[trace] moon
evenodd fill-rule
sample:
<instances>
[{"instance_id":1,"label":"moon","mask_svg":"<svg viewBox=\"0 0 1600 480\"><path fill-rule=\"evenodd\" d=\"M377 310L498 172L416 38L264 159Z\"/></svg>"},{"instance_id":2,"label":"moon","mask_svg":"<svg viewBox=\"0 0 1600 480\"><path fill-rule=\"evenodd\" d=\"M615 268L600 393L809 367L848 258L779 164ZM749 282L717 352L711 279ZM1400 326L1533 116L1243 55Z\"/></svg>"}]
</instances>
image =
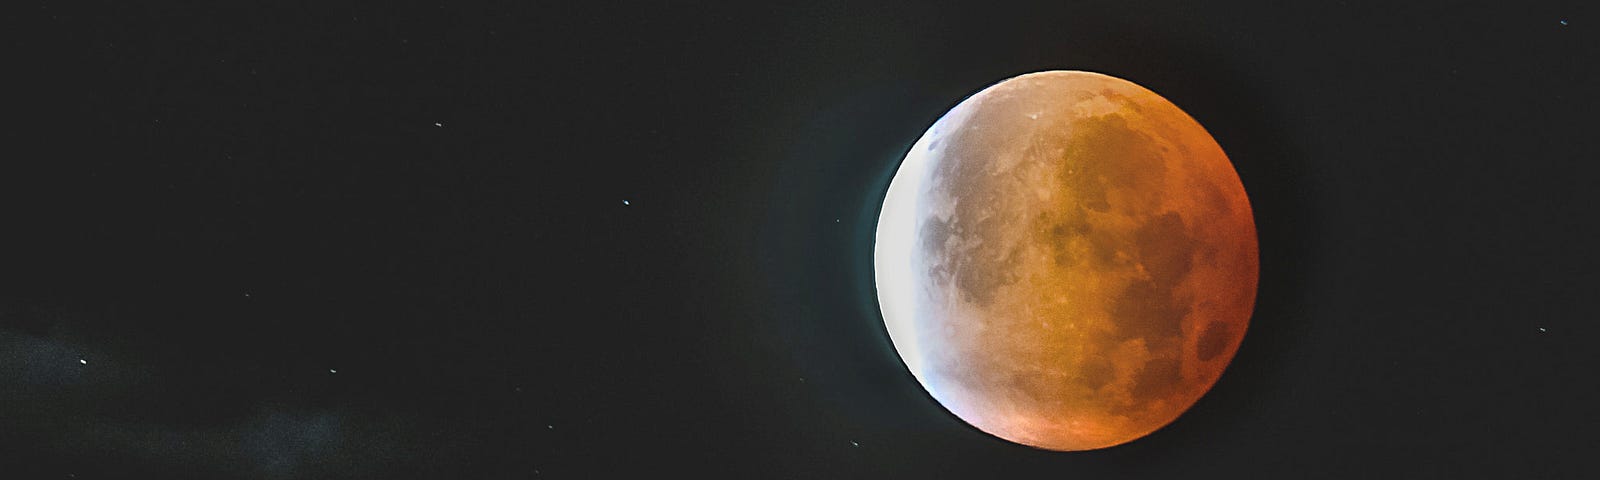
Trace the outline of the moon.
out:
<instances>
[{"instance_id":1,"label":"moon","mask_svg":"<svg viewBox=\"0 0 1600 480\"><path fill-rule=\"evenodd\" d=\"M942 406L973 427L1006 440L1047 450L1075 451L1105 448L1139 439L1172 422L1210 389L1238 350L1253 310L1258 280L1258 245L1251 207L1241 181L1221 147L1199 123L1162 96L1131 82L1103 74L1078 71L1045 71L1010 78L970 96L939 118L909 150L888 188L875 235L875 281L885 325L894 347L916 380Z\"/></svg>"}]
</instances>

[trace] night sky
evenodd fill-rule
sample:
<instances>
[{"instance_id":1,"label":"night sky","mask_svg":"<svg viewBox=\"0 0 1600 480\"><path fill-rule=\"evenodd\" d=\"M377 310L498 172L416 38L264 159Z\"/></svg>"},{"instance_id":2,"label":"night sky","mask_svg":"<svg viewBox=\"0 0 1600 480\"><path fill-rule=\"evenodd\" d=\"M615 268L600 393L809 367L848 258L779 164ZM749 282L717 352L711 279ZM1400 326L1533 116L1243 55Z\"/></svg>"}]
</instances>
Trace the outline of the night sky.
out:
<instances>
[{"instance_id":1,"label":"night sky","mask_svg":"<svg viewBox=\"0 0 1600 480\"><path fill-rule=\"evenodd\" d=\"M0 186L0 478L325 479L740 478L1594 478L1600 436L1596 290L1600 285L1594 178L1600 18L1590 1L1548 2L1041 2L744 2L742 7L653 2L527 2L331 5L327 2L193 2L15 3L5 14L5 99ZM1024 72L1081 69L1123 77L1160 93L1205 125L1234 162L1255 209L1263 266L1256 310L1242 347L1218 385L1183 417L1147 438L1107 450L1059 454L1006 443L966 426L932 401L900 363L883 328L872 282L873 231L886 186L905 151L945 110L989 84Z\"/></svg>"}]
</instances>

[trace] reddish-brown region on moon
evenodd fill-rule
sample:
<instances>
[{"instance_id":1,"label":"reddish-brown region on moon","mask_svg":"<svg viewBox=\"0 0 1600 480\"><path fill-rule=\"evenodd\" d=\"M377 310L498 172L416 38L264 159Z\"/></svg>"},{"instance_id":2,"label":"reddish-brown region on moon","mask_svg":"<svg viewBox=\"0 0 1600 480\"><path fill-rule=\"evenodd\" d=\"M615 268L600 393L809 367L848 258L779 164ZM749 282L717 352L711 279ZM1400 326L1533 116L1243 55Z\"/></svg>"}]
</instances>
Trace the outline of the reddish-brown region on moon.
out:
<instances>
[{"instance_id":1,"label":"reddish-brown region on moon","mask_svg":"<svg viewBox=\"0 0 1600 480\"><path fill-rule=\"evenodd\" d=\"M1258 278L1257 240L1251 209L1241 182L1221 147L1196 121L1166 99L1131 82L1092 72L1048 71L1014 77L982 90L947 112L912 147L890 185L879 220L875 249L875 273L881 308L893 344L916 379L945 408L974 427L1010 441L1051 450L1086 450L1114 446L1143 437L1176 419L1214 384L1239 347L1253 308Z\"/></svg>"}]
</instances>

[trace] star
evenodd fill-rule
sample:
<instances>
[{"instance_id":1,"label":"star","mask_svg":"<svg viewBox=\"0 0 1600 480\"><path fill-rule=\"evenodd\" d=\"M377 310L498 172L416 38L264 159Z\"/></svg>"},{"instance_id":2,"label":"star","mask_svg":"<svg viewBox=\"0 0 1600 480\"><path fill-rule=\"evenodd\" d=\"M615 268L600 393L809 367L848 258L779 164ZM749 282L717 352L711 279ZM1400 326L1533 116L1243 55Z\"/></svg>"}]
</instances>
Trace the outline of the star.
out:
<instances>
[{"instance_id":1,"label":"star","mask_svg":"<svg viewBox=\"0 0 1600 480\"><path fill-rule=\"evenodd\" d=\"M1538 327L1538 330L1542 333L1547 332L1546 328L1542 327Z\"/></svg>"},{"instance_id":2,"label":"star","mask_svg":"<svg viewBox=\"0 0 1600 480\"><path fill-rule=\"evenodd\" d=\"M79 362L83 365L87 365L87 361L84 359L80 359Z\"/></svg>"},{"instance_id":3,"label":"star","mask_svg":"<svg viewBox=\"0 0 1600 480\"><path fill-rule=\"evenodd\" d=\"M440 122L436 122L433 124L437 127L442 127L442 123Z\"/></svg>"},{"instance_id":4,"label":"star","mask_svg":"<svg viewBox=\"0 0 1600 480\"><path fill-rule=\"evenodd\" d=\"M625 199L621 202L626 206L631 205L630 201Z\"/></svg>"},{"instance_id":5,"label":"star","mask_svg":"<svg viewBox=\"0 0 1600 480\"><path fill-rule=\"evenodd\" d=\"M1563 26L1567 26L1568 25L1568 21L1564 19L1563 19L1558 22Z\"/></svg>"},{"instance_id":6,"label":"star","mask_svg":"<svg viewBox=\"0 0 1600 480\"><path fill-rule=\"evenodd\" d=\"M329 373L332 374L337 373L337 370L335 369L329 369Z\"/></svg>"},{"instance_id":7,"label":"star","mask_svg":"<svg viewBox=\"0 0 1600 480\"><path fill-rule=\"evenodd\" d=\"M857 447L861 446L860 445L857 441L851 441L852 446Z\"/></svg>"}]
</instances>

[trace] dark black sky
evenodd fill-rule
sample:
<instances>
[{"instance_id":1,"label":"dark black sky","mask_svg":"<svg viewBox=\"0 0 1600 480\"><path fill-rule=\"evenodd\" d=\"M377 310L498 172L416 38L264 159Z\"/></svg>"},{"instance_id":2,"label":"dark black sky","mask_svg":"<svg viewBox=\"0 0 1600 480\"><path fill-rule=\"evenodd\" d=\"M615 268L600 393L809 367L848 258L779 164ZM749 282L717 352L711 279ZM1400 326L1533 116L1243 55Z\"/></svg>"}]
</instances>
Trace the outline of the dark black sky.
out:
<instances>
[{"instance_id":1,"label":"dark black sky","mask_svg":"<svg viewBox=\"0 0 1600 480\"><path fill-rule=\"evenodd\" d=\"M1595 214L1597 42L1592 1L1554 2L1043 2L803 2L736 6L527 2L336 6L321 2L60 5L28 1L8 7L0 184L0 478L588 478L660 476L763 478L1592 478L1600 387L1588 365L1597 364ZM1241 352L1212 392L1175 423L1145 439L1105 451L1057 454L1008 444L970 429L932 403L896 359L876 311L870 262L875 214L893 168L926 126L962 98L1004 77L1045 69L1091 70L1119 76L1160 92L1206 125L1233 160L1253 201L1264 260L1257 309Z\"/></svg>"}]
</instances>

